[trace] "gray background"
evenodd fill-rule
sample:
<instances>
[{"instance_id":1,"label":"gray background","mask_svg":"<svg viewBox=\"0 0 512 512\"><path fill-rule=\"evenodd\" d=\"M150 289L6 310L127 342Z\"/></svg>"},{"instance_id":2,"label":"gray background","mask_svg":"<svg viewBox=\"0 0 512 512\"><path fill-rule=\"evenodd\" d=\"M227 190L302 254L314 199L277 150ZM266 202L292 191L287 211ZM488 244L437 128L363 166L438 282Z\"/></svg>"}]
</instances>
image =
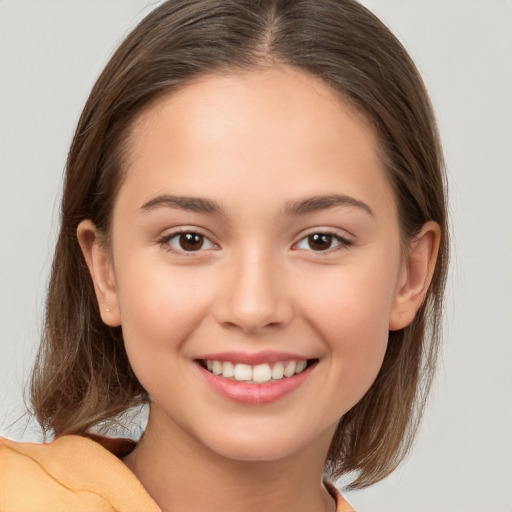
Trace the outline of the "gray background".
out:
<instances>
[{"instance_id":1,"label":"gray background","mask_svg":"<svg viewBox=\"0 0 512 512\"><path fill-rule=\"evenodd\" d=\"M438 116L449 171L454 249L448 293L444 355L421 433L407 462L388 479L368 490L346 494L360 512L474 512L512 512L512 319L512 172L512 2L508 0L367 0L363 1L392 28L411 53L424 76ZM29 372L37 340L58 215L61 176L72 131L93 81L124 34L158 2L145 0L0 0L0 434L16 439L39 440L37 428L25 418L16 421L23 413L22 389Z\"/></svg>"}]
</instances>

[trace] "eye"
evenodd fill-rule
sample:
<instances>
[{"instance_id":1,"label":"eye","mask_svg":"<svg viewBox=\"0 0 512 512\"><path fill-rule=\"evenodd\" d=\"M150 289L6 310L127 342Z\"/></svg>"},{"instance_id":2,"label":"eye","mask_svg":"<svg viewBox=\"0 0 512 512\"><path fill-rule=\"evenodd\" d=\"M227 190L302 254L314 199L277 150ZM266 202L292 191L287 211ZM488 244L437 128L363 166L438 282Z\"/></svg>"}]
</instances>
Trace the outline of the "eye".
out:
<instances>
[{"instance_id":1,"label":"eye","mask_svg":"<svg viewBox=\"0 0 512 512\"><path fill-rule=\"evenodd\" d=\"M202 251L216 248L217 246L205 236L199 233L192 231L182 232L172 234L165 237L160 242L164 247L173 252L180 253L186 253Z\"/></svg>"},{"instance_id":2,"label":"eye","mask_svg":"<svg viewBox=\"0 0 512 512\"><path fill-rule=\"evenodd\" d=\"M311 250L317 252L327 251L333 249L345 247L351 245L351 242L340 236L329 232L319 232L310 234L302 239L296 244L296 248L303 250Z\"/></svg>"}]
</instances>

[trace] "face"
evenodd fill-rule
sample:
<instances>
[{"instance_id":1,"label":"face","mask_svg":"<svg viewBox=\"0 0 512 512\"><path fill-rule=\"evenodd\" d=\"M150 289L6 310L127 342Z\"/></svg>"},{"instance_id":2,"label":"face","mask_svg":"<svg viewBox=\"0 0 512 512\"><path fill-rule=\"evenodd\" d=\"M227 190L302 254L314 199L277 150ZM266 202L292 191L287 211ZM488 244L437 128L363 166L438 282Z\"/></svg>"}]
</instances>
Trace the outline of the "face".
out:
<instances>
[{"instance_id":1,"label":"face","mask_svg":"<svg viewBox=\"0 0 512 512\"><path fill-rule=\"evenodd\" d=\"M226 76L208 76L157 102L134 123L125 177L114 206L111 241L104 284L96 285L104 320L111 325L122 325L128 356L136 375L150 396L161 427L222 456L245 460L267 460L283 457L317 443L327 446L341 416L360 400L377 376L386 348L389 330L396 322L399 298L405 277L394 196L378 156L376 137L363 118L322 83L295 70L287 68Z\"/></svg>"}]
</instances>

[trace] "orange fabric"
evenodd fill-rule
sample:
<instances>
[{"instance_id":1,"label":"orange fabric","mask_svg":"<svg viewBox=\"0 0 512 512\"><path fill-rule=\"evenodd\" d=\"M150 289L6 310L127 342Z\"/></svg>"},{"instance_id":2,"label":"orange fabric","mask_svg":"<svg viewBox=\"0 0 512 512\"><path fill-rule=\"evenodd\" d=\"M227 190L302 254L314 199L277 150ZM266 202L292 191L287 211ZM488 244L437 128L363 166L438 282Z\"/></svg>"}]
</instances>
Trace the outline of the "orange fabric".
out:
<instances>
[{"instance_id":1,"label":"orange fabric","mask_svg":"<svg viewBox=\"0 0 512 512\"><path fill-rule=\"evenodd\" d=\"M91 439L80 436L63 436L49 444L19 443L0 438L0 511L6 512L162 512L135 476L115 454L125 453L130 447L130 442L125 440L114 440L95 436ZM326 487L337 501L337 512L355 512L331 483L326 482Z\"/></svg>"},{"instance_id":2,"label":"orange fabric","mask_svg":"<svg viewBox=\"0 0 512 512\"><path fill-rule=\"evenodd\" d=\"M78 436L64 436L48 444L17 443L0 438L0 511L6 512L160 512L159 508L145 490L133 473L114 455L93 440Z\"/></svg>"}]
</instances>

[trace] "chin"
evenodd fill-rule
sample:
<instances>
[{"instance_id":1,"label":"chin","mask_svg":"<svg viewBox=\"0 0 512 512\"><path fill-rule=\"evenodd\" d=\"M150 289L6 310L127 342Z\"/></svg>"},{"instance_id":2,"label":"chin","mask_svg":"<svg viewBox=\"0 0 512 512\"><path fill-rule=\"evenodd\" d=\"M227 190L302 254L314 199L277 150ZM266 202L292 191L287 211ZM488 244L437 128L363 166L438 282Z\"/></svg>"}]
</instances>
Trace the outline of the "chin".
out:
<instances>
[{"instance_id":1,"label":"chin","mask_svg":"<svg viewBox=\"0 0 512 512\"><path fill-rule=\"evenodd\" d=\"M210 450L227 459L246 462L265 462L278 461L290 457L303 451L313 444L317 444L308 436L295 436L288 432L281 431L281 435L275 433L277 432L269 427L263 432L258 432L253 429L249 432L223 432L216 438L212 438L202 441ZM331 437L326 445L327 448Z\"/></svg>"},{"instance_id":2,"label":"chin","mask_svg":"<svg viewBox=\"0 0 512 512\"><path fill-rule=\"evenodd\" d=\"M232 443L228 445L218 447L216 451L220 455L228 459L243 462L270 462L284 459L292 455L297 450L292 447L286 447L281 444L283 443L259 443L248 446L244 444Z\"/></svg>"}]
</instances>

